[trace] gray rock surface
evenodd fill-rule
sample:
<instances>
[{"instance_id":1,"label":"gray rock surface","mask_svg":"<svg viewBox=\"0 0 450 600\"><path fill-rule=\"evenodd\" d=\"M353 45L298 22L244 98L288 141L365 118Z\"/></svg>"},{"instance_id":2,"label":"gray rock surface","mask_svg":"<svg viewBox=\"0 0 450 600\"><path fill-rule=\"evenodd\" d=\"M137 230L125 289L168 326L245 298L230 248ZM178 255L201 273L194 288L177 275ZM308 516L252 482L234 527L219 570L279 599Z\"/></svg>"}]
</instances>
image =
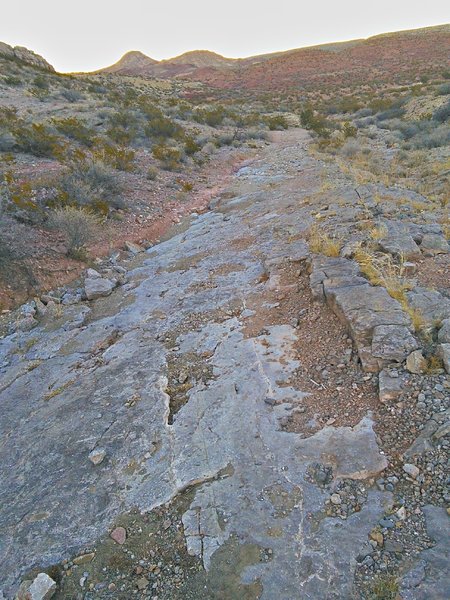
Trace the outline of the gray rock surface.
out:
<instances>
[{"instance_id":1,"label":"gray rock surface","mask_svg":"<svg viewBox=\"0 0 450 600\"><path fill-rule=\"evenodd\" d=\"M337 600L352 597L356 560L368 542L368 535L392 505L392 493L368 486L367 497L360 510L343 519L323 516L330 492L308 478L309 468L319 461L330 471L330 481L376 479L388 463L379 449L370 413L352 427L326 425L309 437L285 431L279 423L304 403L305 393L291 384L303 358L296 353L296 339L301 333L289 323L266 324L251 336L246 326L258 313L269 291L278 287L277 265L302 262L308 253L305 241L290 233L304 232L310 222L310 212L299 200L320 190L322 166L303 148L305 139L287 149L281 146L238 173L228 201L217 202L215 211L197 217L187 230L149 250L140 266L129 273L130 287L119 287L98 301L61 307L61 315L32 332L21 332L0 340L0 402L2 413L0 428L0 585L9 599L15 593L22 577L32 568L44 568L86 548L110 530L117 515L131 508L151 511L194 485L193 498L183 517L188 551L200 557L207 569L215 559L215 551L232 538L272 551L272 560L253 563L242 571L243 584L260 579L262 600L304 598ZM409 327L400 306L381 289L369 286L351 260L316 258L311 283L348 322L364 365L378 368L385 358L369 359L376 326ZM184 403L176 412L171 394L173 380L184 380L187 372L191 386ZM95 448L105 448L106 458L95 466L87 457ZM196 366L207 367L205 375L196 375ZM304 189L299 190L299 169Z\"/></svg>"},{"instance_id":2,"label":"gray rock surface","mask_svg":"<svg viewBox=\"0 0 450 600\"><path fill-rule=\"evenodd\" d=\"M421 552L419 559L411 570L402 578L400 588L402 600L447 600L449 596L450 584L450 575L448 566L450 561L450 553L448 541L450 534L450 520L444 508L428 505L423 508L427 532L430 538L435 541L435 546Z\"/></svg>"}]
</instances>

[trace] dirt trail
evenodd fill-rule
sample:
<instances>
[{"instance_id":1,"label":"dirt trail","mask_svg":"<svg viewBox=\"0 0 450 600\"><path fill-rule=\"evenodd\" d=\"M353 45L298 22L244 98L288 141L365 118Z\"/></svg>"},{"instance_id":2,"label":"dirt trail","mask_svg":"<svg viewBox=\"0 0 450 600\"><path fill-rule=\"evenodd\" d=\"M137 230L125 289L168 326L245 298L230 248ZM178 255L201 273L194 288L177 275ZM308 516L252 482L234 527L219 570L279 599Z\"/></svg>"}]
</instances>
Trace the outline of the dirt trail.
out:
<instances>
[{"instance_id":1,"label":"dirt trail","mask_svg":"<svg viewBox=\"0 0 450 600\"><path fill-rule=\"evenodd\" d=\"M130 273L131 285L94 304L86 323L79 317L84 305L67 307L60 323L48 323L28 333L15 334L1 341L2 389L0 553L2 592L10 599L25 575L45 569L58 581L58 598L185 598L340 599L358 597L353 584L357 559L371 532L392 502L392 493L372 485L387 464L373 429L374 382L358 369L346 331L324 305L312 304L304 270L309 251L303 236L312 219L306 199L320 190L325 165L307 154L308 134L297 129L276 136L273 143L250 166L242 167L209 213L198 216L186 231L152 248L141 267ZM311 400L319 383L312 371L332 354L347 356L348 370L321 388L315 410ZM337 484L351 482L359 503L347 518L339 518L328 510ZM107 536L114 524L124 526L128 537L122 547ZM88 457L93 450L104 450L103 462L94 466Z\"/></svg>"}]
</instances>

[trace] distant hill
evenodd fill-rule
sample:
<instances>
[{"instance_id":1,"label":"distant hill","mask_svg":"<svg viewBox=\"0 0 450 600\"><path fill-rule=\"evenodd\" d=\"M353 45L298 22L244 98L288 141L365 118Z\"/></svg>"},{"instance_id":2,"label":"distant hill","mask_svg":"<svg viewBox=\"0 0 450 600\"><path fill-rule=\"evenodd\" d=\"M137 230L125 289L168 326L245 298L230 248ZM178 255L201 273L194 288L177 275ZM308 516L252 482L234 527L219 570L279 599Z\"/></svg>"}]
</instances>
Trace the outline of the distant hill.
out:
<instances>
[{"instance_id":1,"label":"distant hill","mask_svg":"<svg viewBox=\"0 0 450 600\"><path fill-rule=\"evenodd\" d=\"M164 78L179 78L202 82L217 88L237 88L267 90L310 88L328 86L334 87L384 81L397 82L410 81L425 74L433 74L449 68L450 46L450 24L433 27L383 34L369 38L321 45L239 59L231 59L205 50L188 52L174 58L158 62L139 52L128 53L114 65L96 72L101 73L117 73L124 75Z\"/></svg>"}]
</instances>

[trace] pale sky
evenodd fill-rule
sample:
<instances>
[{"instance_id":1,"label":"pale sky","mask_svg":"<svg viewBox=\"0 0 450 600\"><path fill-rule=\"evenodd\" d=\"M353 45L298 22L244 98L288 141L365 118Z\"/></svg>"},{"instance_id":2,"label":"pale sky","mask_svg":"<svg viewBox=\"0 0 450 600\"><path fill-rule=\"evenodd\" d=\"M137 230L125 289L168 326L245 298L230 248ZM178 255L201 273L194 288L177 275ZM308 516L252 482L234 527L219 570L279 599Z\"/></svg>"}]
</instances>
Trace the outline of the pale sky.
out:
<instances>
[{"instance_id":1,"label":"pale sky","mask_svg":"<svg viewBox=\"0 0 450 600\"><path fill-rule=\"evenodd\" d=\"M23 45L42 55L61 72L94 70L114 63L128 50L139 50L156 59L169 58L193 49L208 49L229 57L242 57L329 42L366 37L380 33L436 25L450 22L450 4L448 0L238 0L121 0L12 0L1 3L0 40L12 45Z\"/></svg>"}]
</instances>

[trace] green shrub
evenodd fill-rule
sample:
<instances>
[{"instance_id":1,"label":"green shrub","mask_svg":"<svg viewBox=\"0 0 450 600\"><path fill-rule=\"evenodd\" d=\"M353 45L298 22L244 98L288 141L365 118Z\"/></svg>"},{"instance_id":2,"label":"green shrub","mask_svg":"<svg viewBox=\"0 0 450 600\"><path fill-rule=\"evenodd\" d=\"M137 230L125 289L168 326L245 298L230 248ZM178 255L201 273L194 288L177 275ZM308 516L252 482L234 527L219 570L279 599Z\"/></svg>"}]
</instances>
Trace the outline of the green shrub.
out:
<instances>
[{"instance_id":1,"label":"green shrub","mask_svg":"<svg viewBox=\"0 0 450 600\"><path fill-rule=\"evenodd\" d=\"M153 147L152 153L155 159L159 160L162 164L162 167L167 170L175 170L179 167L182 160L182 153L178 148L169 147L164 144L160 144Z\"/></svg>"},{"instance_id":2,"label":"green shrub","mask_svg":"<svg viewBox=\"0 0 450 600\"><path fill-rule=\"evenodd\" d=\"M41 123L35 123L29 124L22 120L18 120L12 127L12 133L15 139L18 150L25 153L31 154L38 157L61 158L64 148L64 146L59 138L50 132L47 126Z\"/></svg>"},{"instance_id":3,"label":"green shrub","mask_svg":"<svg viewBox=\"0 0 450 600\"><path fill-rule=\"evenodd\" d=\"M312 130L320 136L325 137L329 137L330 133L329 129L330 125L326 118L324 116L314 112L314 111L311 107L307 107L301 112L300 117L302 126L309 130Z\"/></svg>"},{"instance_id":4,"label":"green shrub","mask_svg":"<svg viewBox=\"0 0 450 600\"><path fill-rule=\"evenodd\" d=\"M70 139L74 140L88 147L93 145L95 134L83 121L75 117L59 118L52 119L53 126L61 133Z\"/></svg>"},{"instance_id":5,"label":"green shrub","mask_svg":"<svg viewBox=\"0 0 450 600\"><path fill-rule=\"evenodd\" d=\"M111 144L103 144L97 146L93 153L94 158L99 160L105 164L110 166L115 169L128 172L133 171L135 162L136 153L133 149L110 145Z\"/></svg>"},{"instance_id":6,"label":"green shrub","mask_svg":"<svg viewBox=\"0 0 450 600\"><path fill-rule=\"evenodd\" d=\"M184 149L185 153L189 156L193 155L201 150L201 146L196 142L194 138L190 136L186 136L185 138L184 145Z\"/></svg>"},{"instance_id":7,"label":"green shrub","mask_svg":"<svg viewBox=\"0 0 450 600\"><path fill-rule=\"evenodd\" d=\"M123 111L119 111L109 116L109 126L106 133L110 138L112 140L118 144L126 146L131 144L137 136L139 131L139 122L135 114L125 110Z\"/></svg>"},{"instance_id":8,"label":"green shrub","mask_svg":"<svg viewBox=\"0 0 450 600\"><path fill-rule=\"evenodd\" d=\"M179 139L184 136L184 131L182 127L167 117L161 116L150 120L144 128L145 135L149 138L164 139L168 138Z\"/></svg>"},{"instance_id":9,"label":"green shrub","mask_svg":"<svg viewBox=\"0 0 450 600\"><path fill-rule=\"evenodd\" d=\"M357 128L349 122L348 121L343 123L342 127L342 131L344 135L345 138L356 137L357 133Z\"/></svg>"},{"instance_id":10,"label":"green shrub","mask_svg":"<svg viewBox=\"0 0 450 600\"><path fill-rule=\"evenodd\" d=\"M275 116L270 116L265 118L265 121L267 125L271 131L278 130L283 130L287 129L289 125L285 117L281 115L273 115Z\"/></svg>"},{"instance_id":11,"label":"green shrub","mask_svg":"<svg viewBox=\"0 0 450 600\"><path fill-rule=\"evenodd\" d=\"M217 127L222 124L224 119L227 115L225 108L222 106L219 106L211 108L198 109L194 112L193 117L195 121L206 124L212 127Z\"/></svg>"}]
</instances>

